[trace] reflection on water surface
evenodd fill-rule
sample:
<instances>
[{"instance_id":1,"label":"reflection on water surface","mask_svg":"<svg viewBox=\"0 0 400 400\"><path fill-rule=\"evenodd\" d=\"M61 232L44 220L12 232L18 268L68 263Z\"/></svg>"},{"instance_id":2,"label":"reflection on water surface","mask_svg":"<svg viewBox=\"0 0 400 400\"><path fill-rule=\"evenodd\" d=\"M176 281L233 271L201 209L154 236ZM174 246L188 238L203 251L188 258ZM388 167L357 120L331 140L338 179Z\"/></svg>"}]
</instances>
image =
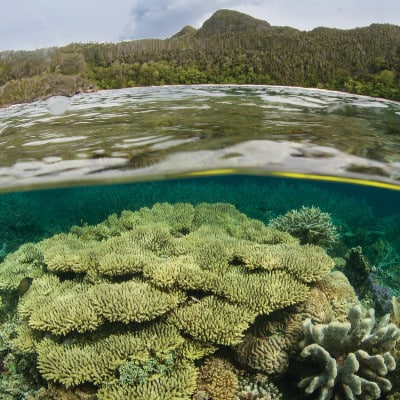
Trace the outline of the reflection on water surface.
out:
<instances>
[{"instance_id":1,"label":"reflection on water surface","mask_svg":"<svg viewBox=\"0 0 400 400\"><path fill-rule=\"evenodd\" d=\"M126 180L165 176L165 174L183 174L190 171L232 168L239 172L293 171L312 174L349 177L396 183L399 177L400 165L399 145L400 105L393 102L334 92L296 88L259 86L182 86L137 88L105 91L75 96L63 115L54 115L49 113L46 101L14 106L0 111L2 125L0 139L3 151L0 157L0 181L3 188L34 185L54 185L106 180Z\"/></svg>"}]
</instances>

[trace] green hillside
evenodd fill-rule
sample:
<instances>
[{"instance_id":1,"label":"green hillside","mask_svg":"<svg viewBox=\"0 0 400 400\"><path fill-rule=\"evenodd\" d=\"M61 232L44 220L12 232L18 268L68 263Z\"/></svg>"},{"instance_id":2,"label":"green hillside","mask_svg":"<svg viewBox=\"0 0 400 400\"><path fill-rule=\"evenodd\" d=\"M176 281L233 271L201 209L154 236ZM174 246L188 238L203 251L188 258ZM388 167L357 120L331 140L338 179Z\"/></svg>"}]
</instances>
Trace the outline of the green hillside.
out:
<instances>
[{"instance_id":1,"label":"green hillside","mask_svg":"<svg viewBox=\"0 0 400 400\"><path fill-rule=\"evenodd\" d=\"M70 95L83 91L149 85L219 83L294 85L298 86L328 88L400 101L400 26L386 24L373 24L368 27L345 30L320 27L308 32L288 27L275 27L266 22L238 12L229 10L218 10L198 30L188 25L169 39L150 39L129 41L116 44L71 44L65 47L44 49L33 51L14 51L0 52L0 105L24 102L56 94Z\"/></svg>"}]
</instances>

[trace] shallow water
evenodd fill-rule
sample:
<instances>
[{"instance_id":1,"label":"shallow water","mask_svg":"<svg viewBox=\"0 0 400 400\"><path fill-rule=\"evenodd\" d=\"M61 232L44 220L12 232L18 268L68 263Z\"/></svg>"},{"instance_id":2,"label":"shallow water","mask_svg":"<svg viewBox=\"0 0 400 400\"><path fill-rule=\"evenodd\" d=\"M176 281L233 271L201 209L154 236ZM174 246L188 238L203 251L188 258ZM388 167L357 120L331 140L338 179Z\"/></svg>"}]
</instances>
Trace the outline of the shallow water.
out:
<instances>
[{"instance_id":1,"label":"shallow water","mask_svg":"<svg viewBox=\"0 0 400 400\"><path fill-rule=\"evenodd\" d=\"M354 375L367 378L370 390L378 380L376 400L398 398L399 346L395 344L399 331L400 261L400 193L398 189L400 105L392 102L324 91L274 87L197 86L189 87L138 88L79 95L57 107L46 101L0 110L0 187L0 310L0 400L68 398L75 399L199 399L243 400L262 398L292 400L317 399L321 391L306 397L300 381L325 370L324 362L301 356L301 349L313 341L307 337L307 318L336 332L335 340L312 339L329 353L338 372L355 351L364 350L386 367L363 376L363 369L355 368ZM330 398L343 395L343 378L338 375ZM375 338L372 347L362 341L370 334ZM393 322L374 323L390 313ZM352 331L346 325L349 309L352 313ZM340 345L344 336L353 344ZM359 318L355 307L363 307ZM375 317L365 311L374 308Z\"/></svg>"},{"instance_id":2,"label":"shallow water","mask_svg":"<svg viewBox=\"0 0 400 400\"><path fill-rule=\"evenodd\" d=\"M166 176L186 174L193 171L212 170L230 170L247 173L293 172L379 181L397 185L400 174L400 103L328 91L270 86L208 86L193 86L149 87L104 91L74 96L62 115L49 100L14 106L0 110L0 144L3 150L0 156L0 184L2 189L97 182L162 178Z\"/></svg>"}]
</instances>

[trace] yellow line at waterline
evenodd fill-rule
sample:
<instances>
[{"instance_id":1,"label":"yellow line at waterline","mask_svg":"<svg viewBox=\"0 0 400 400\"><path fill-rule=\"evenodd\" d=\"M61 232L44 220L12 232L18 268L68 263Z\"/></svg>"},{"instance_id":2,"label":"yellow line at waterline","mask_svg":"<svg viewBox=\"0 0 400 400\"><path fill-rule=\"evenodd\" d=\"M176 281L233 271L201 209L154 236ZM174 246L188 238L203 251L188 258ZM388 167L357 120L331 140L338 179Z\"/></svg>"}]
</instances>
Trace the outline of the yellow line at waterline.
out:
<instances>
[{"instance_id":1,"label":"yellow line at waterline","mask_svg":"<svg viewBox=\"0 0 400 400\"><path fill-rule=\"evenodd\" d=\"M400 184L398 185L385 182L373 181L354 178L324 175L306 174L302 173L288 172L269 172L268 175L275 176L291 178L300 179L316 180L332 182L346 183L367 186L375 187L383 189L387 189L400 191Z\"/></svg>"},{"instance_id":2,"label":"yellow line at waterline","mask_svg":"<svg viewBox=\"0 0 400 400\"><path fill-rule=\"evenodd\" d=\"M186 173L184 173L184 176L209 176L220 175L239 174L243 174L243 171L242 171L235 169L215 169L213 170L208 170L194 171Z\"/></svg>"},{"instance_id":3,"label":"yellow line at waterline","mask_svg":"<svg viewBox=\"0 0 400 400\"><path fill-rule=\"evenodd\" d=\"M335 176L311 174L294 172L276 171L266 171L262 173L259 171L252 171L247 172L239 169L229 168L225 169L220 169L204 170L188 172L183 175L186 177L202 177L207 176L228 175L239 174L264 175L276 177L299 179L325 181L339 183L346 183L392 190L400 191L400 181L398 185L391 183L360 179L356 178Z\"/></svg>"}]
</instances>

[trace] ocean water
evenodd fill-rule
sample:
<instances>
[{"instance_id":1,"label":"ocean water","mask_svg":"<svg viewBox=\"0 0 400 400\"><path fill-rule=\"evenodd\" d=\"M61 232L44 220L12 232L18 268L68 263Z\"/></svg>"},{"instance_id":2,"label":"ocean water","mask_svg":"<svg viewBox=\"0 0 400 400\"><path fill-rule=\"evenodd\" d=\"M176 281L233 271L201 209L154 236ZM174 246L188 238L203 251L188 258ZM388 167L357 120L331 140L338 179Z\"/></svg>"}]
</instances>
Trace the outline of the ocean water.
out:
<instances>
[{"instance_id":1,"label":"ocean water","mask_svg":"<svg viewBox=\"0 0 400 400\"><path fill-rule=\"evenodd\" d=\"M289 87L217 85L138 88L106 91L16 105L0 111L0 399L203 399L226 400L267 399L393 399L400 397L399 361L400 311L400 103L334 92Z\"/></svg>"}]
</instances>

